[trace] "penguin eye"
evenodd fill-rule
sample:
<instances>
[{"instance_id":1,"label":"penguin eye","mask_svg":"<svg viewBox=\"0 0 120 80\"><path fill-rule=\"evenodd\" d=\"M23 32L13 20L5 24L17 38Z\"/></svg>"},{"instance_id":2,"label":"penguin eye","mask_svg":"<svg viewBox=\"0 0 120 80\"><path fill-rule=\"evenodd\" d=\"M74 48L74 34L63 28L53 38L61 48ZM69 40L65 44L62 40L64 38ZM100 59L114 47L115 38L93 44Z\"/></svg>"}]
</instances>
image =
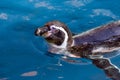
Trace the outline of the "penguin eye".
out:
<instances>
[{"instance_id":1,"label":"penguin eye","mask_svg":"<svg viewBox=\"0 0 120 80\"><path fill-rule=\"evenodd\" d=\"M50 27L52 32L55 33L59 32L59 30L52 26Z\"/></svg>"},{"instance_id":2,"label":"penguin eye","mask_svg":"<svg viewBox=\"0 0 120 80\"><path fill-rule=\"evenodd\" d=\"M57 28L51 27L51 30L55 30Z\"/></svg>"}]
</instances>

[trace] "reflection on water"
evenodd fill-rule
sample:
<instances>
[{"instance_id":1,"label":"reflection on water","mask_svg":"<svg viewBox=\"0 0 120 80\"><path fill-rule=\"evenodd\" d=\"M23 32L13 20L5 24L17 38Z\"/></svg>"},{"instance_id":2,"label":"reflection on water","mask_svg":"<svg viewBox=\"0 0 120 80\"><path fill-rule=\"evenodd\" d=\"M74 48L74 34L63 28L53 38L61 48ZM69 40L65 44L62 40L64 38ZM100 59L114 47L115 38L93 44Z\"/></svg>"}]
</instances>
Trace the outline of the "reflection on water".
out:
<instances>
[{"instance_id":1,"label":"reflection on water","mask_svg":"<svg viewBox=\"0 0 120 80\"><path fill-rule=\"evenodd\" d=\"M45 55L47 52L47 45L45 41L41 38L36 37L34 34L35 29L40 26L41 26L45 23L52 20L59 20L66 23L69 27L74 33L79 33L100 25L104 24L108 22L120 19L119 16L120 16L119 5L120 1L118 0L109 0L111 1L103 0L65 0L67 1L61 0L22 0L18 1L14 0L11 1L7 0L2 0L0 3L0 80L53 80L82 80L80 79L89 80L109 80L102 71L97 68L91 64L85 65L78 65L66 63L66 62L61 60L59 64L58 59L59 58L52 57ZM118 54L118 56L111 58L112 62L119 67L120 56Z\"/></svg>"},{"instance_id":2,"label":"reflection on water","mask_svg":"<svg viewBox=\"0 0 120 80\"><path fill-rule=\"evenodd\" d=\"M22 74L21 75L21 76L26 77L33 76L37 76L38 72L36 71L29 71L31 72L26 72Z\"/></svg>"}]
</instances>

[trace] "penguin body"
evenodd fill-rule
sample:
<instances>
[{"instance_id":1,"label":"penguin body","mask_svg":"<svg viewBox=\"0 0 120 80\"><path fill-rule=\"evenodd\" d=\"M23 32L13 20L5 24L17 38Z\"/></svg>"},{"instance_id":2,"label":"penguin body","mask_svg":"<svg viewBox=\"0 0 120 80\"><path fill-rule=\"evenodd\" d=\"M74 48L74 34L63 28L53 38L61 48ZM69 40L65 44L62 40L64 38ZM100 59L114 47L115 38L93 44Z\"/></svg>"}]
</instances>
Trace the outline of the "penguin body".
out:
<instances>
[{"instance_id":1,"label":"penguin body","mask_svg":"<svg viewBox=\"0 0 120 80\"><path fill-rule=\"evenodd\" d=\"M77 35L72 36L72 34L68 28L65 24L58 21L51 21L44 25L44 27L40 28L37 29L35 33L37 34L35 35L43 36L49 44L49 52L57 54L62 54L66 56L73 57L88 57L90 55L98 55L96 54L102 55L106 53L109 54L109 52L111 52L120 49L120 21L113 22L106 25L101 26L90 30L79 34Z\"/></svg>"},{"instance_id":2,"label":"penguin body","mask_svg":"<svg viewBox=\"0 0 120 80\"><path fill-rule=\"evenodd\" d=\"M83 58L90 59L94 65L103 70L104 70L105 74L109 77L114 80L120 80L120 69L111 63L109 59L103 57L104 54L109 54L109 53L120 49L120 21L113 22L106 25L101 26L90 30L83 33L81 33L77 35L72 36L72 34L68 27L63 23L58 21L52 21L47 23L42 27L38 28L35 32L36 35L44 37L47 42L48 42L49 46L49 52L56 54L61 54L65 56L65 60L69 62L73 60L66 59L68 58L66 57Z\"/></svg>"}]
</instances>

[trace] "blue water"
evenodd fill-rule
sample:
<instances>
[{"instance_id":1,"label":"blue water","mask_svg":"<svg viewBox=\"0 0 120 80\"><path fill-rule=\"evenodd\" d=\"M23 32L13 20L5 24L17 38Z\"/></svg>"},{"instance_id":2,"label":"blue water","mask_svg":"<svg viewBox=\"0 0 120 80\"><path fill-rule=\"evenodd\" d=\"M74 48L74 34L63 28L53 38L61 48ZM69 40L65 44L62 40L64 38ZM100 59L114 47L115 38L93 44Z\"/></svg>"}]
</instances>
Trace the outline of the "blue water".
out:
<instances>
[{"instance_id":1,"label":"blue water","mask_svg":"<svg viewBox=\"0 0 120 80\"><path fill-rule=\"evenodd\" d=\"M119 20L120 18L120 1L118 0L1 0L0 3L0 80L110 80L105 75L103 71L95 67L94 65L90 64L86 65L76 64L71 64L63 61L59 62L63 65L58 65L58 60L57 58L46 55L47 51L47 45L44 39L34 36L34 32L37 27L41 26L45 23L52 20L59 20L67 24L71 30L71 31L75 33L79 33L90 29L107 23L113 21ZM111 59L112 63L113 63L120 68L120 57L119 55ZM118 54L120 53L119 51Z\"/></svg>"}]
</instances>

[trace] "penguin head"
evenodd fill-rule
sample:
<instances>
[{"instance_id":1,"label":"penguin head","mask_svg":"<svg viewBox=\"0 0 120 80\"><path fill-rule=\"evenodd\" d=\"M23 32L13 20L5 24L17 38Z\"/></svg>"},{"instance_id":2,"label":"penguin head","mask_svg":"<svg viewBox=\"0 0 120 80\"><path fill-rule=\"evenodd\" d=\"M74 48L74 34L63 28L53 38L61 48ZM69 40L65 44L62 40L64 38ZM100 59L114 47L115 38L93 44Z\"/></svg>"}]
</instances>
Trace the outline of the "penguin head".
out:
<instances>
[{"instance_id":1,"label":"penguin head","mask_svg":"<svg viewBox=\"0 0 120 80\"><path fill-rule=\"evenodd\" d=\"M65 24L59 21L53 21L46 23L44 26L36 29L35 34L37 36L43 36L41 37L45 38L46 41L53 46L57 48L66 48L66 47L71 45L73 40L72 39L72 34Z\"/></svg>"}]
</instances>

